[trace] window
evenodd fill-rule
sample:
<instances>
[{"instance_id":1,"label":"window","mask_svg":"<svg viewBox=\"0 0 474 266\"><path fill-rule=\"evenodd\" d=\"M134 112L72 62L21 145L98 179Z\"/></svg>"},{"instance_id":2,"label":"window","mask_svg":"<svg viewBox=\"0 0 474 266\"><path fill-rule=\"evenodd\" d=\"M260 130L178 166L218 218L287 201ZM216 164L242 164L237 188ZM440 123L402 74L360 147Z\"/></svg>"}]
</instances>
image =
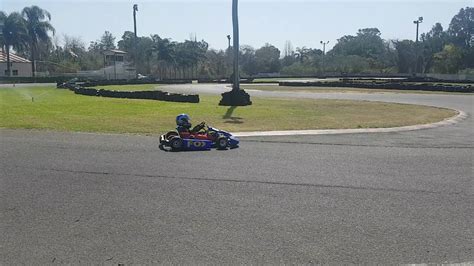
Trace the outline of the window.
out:
<instances>
[{"instance_id":1,"label":"window","mask_svg":"<svg viewBox=\"0 0 474 266\"><path fill-rule=\"evenodd\" d=\"M8 76L8 70L5 70L4 73L5 76Z\"/></svg>"},{"instance_id":2,"label":"window","mask_svg":"<svg viewBox=\"0 0 474 266\"><path fill-rule=\"evenodd\" d=\"M116 61L118 62L122 62L123 60L123 56L116 56Z\"/></svg>"},{"instance_id":3,"label":"window","mask_svg":"<svg viewBox=\"0 0 474 266\"><path fill-rule=\"evenodd\" d=\"M14 76L18 76L18 70L12 70L12 75Z\"/></svg>"}]
</instances>

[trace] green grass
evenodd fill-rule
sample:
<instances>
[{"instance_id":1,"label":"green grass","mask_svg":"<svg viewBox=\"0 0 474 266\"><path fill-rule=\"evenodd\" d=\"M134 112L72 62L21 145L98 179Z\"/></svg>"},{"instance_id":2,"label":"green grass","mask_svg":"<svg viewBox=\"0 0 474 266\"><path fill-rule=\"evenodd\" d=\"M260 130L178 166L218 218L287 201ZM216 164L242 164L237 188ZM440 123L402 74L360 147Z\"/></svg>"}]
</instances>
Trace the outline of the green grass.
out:
<instances>
[{"instance_id":1,"label":"green grass","mask_svg":"<svg viewBox=\"0 0 474 266\"><path fill-rule=\"evenodd\" d=\"M244 89L248 89L268 91L289 91L302 92L325 93L387 93L404 94L408 93L423 94L461 94L458 92L453 92L431 91L407 90L402 90L392 89L394 90L386 89L369 89L359 88L337 87L303 87L289 86L267 85L242 85Z\"/></svg>"},{"instance_id":2,"label":"green grass","mask_svg":"<svg viewBox=\"0 0 474 266\"><path fill-rule=\"evenodd\" d=\"M249 107L228 108L217 106L221 96L201 96L201 104L163 102L150 100L136 100L105 98L77 95L68 90L61 90L49 87L39 87L35 88L12 88L0 89L0 109L1 113L0 128L18 128L66 131L101 132L143 134L159 134L175 128L174 120L177 114L189 113L195 124L203 120L217 127L231 131L315 129L391 127L436 122L455 115L455 111L431 107L359 101L334 100L278 99L252 98L254 104Z\"/></svg>"}]
</instances>

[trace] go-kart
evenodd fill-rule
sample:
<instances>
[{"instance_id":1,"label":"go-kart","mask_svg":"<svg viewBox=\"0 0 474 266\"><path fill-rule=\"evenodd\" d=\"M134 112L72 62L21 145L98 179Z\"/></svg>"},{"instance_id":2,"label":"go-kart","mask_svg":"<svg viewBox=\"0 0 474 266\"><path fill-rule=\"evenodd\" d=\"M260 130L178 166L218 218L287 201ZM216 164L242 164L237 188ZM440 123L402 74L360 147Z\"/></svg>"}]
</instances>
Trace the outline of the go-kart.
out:
<instances>
[{"instance_id":1,"label":"go-kart","mask_svg":"<svg viewBox=\"0 0 474 266\"><path fill-rule=\"evenodd\" d=\"M203 122L188 131L180 131L177 127L176 131L172 131L160 136L160 148L164 149L166 147L170 148L173 151L186 151L208 150L215 148L221 150L238 148L239 144L239 139L234 136L230 133L210 126Z\"/></svg>"}]
</instances>

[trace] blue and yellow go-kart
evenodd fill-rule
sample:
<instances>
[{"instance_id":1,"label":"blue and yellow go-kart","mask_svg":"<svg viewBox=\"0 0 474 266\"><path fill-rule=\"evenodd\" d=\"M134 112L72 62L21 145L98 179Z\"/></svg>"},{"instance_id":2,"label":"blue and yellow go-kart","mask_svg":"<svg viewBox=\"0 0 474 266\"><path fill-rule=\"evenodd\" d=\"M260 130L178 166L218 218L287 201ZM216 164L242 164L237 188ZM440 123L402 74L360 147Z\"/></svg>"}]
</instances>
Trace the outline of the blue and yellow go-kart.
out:
<instances>
[{"instance_id":1,"label":"blue and yellow go-kart","mask_svg":"<svg viewBox=\"0 0 474 266\"><path fill-rule=\"evenodd\" d=\"M160 146L163 150L166 146L173 151L190 151L209 150L213 148L221 150L238 148L239 144L239 139L228 132L209 126L202 122L191 131L185 132L172 131L160 136Z\"/></svg>"}]
</instances>

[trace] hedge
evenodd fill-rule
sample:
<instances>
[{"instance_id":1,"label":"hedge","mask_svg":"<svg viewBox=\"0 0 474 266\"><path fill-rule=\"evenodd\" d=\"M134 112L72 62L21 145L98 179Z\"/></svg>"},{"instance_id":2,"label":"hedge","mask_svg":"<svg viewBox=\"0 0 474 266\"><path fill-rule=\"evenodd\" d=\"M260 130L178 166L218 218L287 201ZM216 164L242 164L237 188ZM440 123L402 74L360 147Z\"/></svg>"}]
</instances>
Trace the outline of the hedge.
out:
<instances>
[{"instance_id":1,"label":"hedge","mask_svg":"<svg viewBox=\"0 0 474 266\"><path fill-rule=\"evenodd\" d=\"M306 82L288 81L283 82L279 82L279 86L307 87L343 87L356 88L379 89L386 89L409 90L432 91L455 92L471 93L474 92L474 88L470 85L466 85L462 86L458 85L434 84L423 83L419 84L394 83L390 82L384 83L378 83L374 82L370 83L354 82Z\"/></svg>"}]
</instances>

